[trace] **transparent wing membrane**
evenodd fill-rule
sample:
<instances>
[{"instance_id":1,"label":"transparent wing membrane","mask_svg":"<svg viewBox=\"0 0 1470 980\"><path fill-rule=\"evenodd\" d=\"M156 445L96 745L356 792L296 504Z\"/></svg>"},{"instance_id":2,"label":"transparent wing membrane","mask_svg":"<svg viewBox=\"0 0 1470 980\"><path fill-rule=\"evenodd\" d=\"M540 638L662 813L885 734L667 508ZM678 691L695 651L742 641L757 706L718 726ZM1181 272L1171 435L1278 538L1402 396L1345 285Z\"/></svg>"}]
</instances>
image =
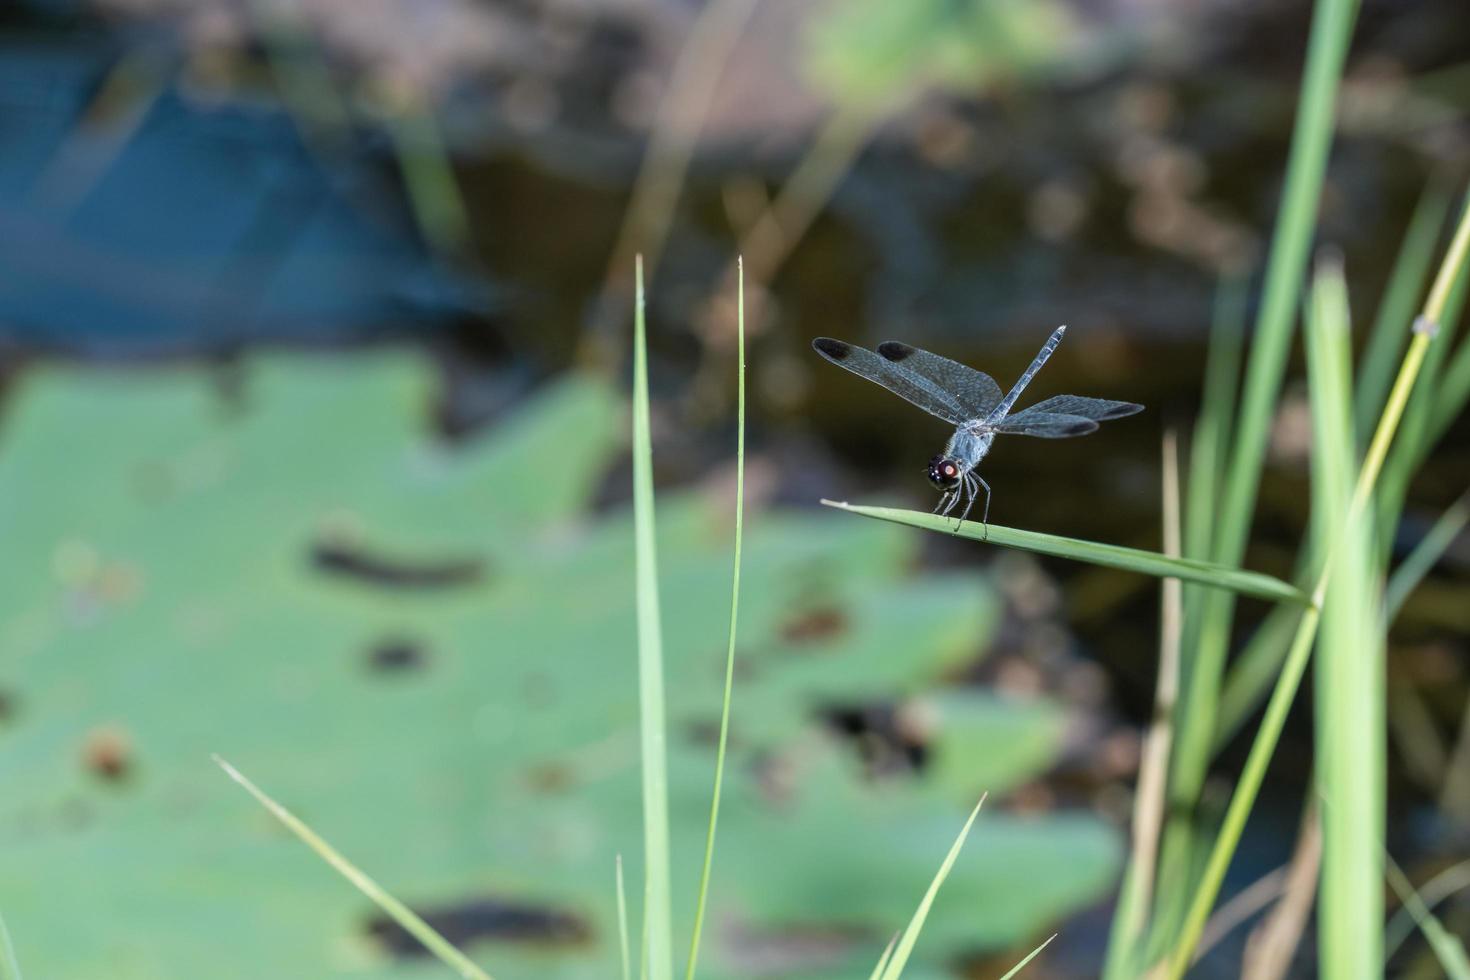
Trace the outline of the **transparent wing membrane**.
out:
<instances>
[{"instance_id":1,"label":"transparent wing membrane","mask_svg":"<svg viewBox=\"0 0 1470 980\"><path fill-rule=\"evenodd\" d=\"M968 414L958 398L930 379L898 363L892 362L867 349L830 338L823 337L813 340L813 349L830 362L882 386L932 415L955 425L962 425L975 417Z\"/></svg>"},{"instance_id":2,"label":"transparent wing membrane","mask_svg":"<svg viewBox=\"0 0 1470 980\"><path fill-rule=\"evenodd\" d=\"M955 361L902 343L890 341L879 345L876 352L885 360L922 376L954 397L962 410L970 420L987 418L1002 398L1002 391L994 379L987 374Z\"/></svg>"},{"instance_id":3,"label":"transparent wing membrane","mask_svg":"<svg viewBox=\"0 0 1470 980\"><path fill-rule=\"evenodd\" d=\"M1140 404L1072 395L1057 395L1030 406L1010 417L1019 418L1033 412L1048 414L1061 414L1078 416L1099 421L1113 420L1135 414L1144 408Z\"/></svg>"},{"instance_id":4,"label":"transparent wing membrane","mask_svg":"<svg viewBox=\"0 0 1470 980\"><path fill-rule=\"evenodd\" d=\"M988 426L995 433L1022 435L1041 438L1069 438L1088 434L1100 428L1097 421L1078 415L1037 412L1029 410Z\"/></svg>"}]
</instances>

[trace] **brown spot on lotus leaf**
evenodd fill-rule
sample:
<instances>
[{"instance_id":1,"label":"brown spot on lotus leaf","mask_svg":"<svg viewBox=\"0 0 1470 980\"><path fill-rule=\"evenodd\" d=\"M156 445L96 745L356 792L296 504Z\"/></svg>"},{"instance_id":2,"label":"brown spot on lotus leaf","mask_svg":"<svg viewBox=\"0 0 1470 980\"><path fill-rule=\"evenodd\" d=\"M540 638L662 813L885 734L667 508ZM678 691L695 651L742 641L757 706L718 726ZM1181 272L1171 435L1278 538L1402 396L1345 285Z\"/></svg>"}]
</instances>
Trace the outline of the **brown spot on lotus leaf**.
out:
<instances>
[{"instance_id":1,"label":"brown spot on lotus leaf","mask_svg":"<svg viewBox=\"0 0 1470 980\"><path fill-rule=\"evenodd\" d=\"M533 791L546 794L563 792L572 786L575 781L574 773L570 766L555 762L550 762L531 767L527 770L526 779L529 786Z\"/></svg>"},{"instance_id":2,"label":"brown spot on lotus leaf","mask_svg":"<svg viewBox=\"0 0 1470 980\"><path fill-rule=\"evenodd\" d=\"M134 756L132 742L126 731L115 726L106 726L93 729L87 734L82 747L83 764L88 771L107 781L113 782L120 781L128 775L134 765Z\"/></svg>"},{"instance_id":3,"label":"brown spot on lotus leaf","mask_svg":"<svg viewBox=\"0 0 1470 980\"><path fill-rule=\"evenodd\" d=\"M790 644L807 644L829 640L843 633L848 627L848 616L837 606L824 605L810 608L789 618L782 623L779 632L782 639Z\"/></svg>"},{"instance_id":4,"label":"brown spot on lotus leaf","mask_svg":"<svg viewBox=\"0 0 1470 980\"><path fill-rule=\"evenodd\" d=\"M480 897L436 908L415 908L415 912L452 944L461 947L480 940L489 940L564 947L585 945L592 937L592 931L584 918L553 907L506 901L491 897ZM424 957L430 955L420 942L385 915L377 915L368 920L365 929L395 957Z\"/></svg>"}]
</instances>

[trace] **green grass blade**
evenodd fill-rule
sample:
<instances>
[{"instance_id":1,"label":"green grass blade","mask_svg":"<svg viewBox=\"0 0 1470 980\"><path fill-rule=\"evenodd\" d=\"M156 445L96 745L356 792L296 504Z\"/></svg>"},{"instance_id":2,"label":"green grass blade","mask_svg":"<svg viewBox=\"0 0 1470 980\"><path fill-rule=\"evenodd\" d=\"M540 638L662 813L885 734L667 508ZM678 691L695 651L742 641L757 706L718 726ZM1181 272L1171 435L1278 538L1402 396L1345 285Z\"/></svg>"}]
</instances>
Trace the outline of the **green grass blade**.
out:
<instances>
[{"instance_id":1,"label":"green grass blade","mask_svg":"<svg viewBox=\"0 0 1470 980\"><path fill-rule=\"evenodd\" d=\"M1438 873L1417 889L1411 889L1411 893L1419 900L1419 905L1427 911L1456 892L1470 887L1470 859L1451 866ZM1405 902L1390 921L1385 931L1385 962L1394 955L1416 926L1416 911Z\"/></svg>"},{"instance_id":2,"label":"green grass blade","mask_svg":"<svg viewBox=\"0 0 1470 980\"><path fill-rule=\"evenodd\" d=\"M1321 884L1318 901L1319 969L1326 980L1361 976L1361 965L1381 962L1383 905L1378 856L1383 848L1386 801L1384 654L1386 643L1378 613L1376 550L1369 513L1354 522L1348 520L1356 467L1352 427L1349 328L1347 287L1339 261L1324 262L1315 278L1308 332L1308 373L1313 425L1312 455L1313 515L1321 541L1331 540L1337 558L1325 598L1315 673L1316 769L1320 793L1335 805L1322 808Z\"/></svg>"},{"instance_id":3,"label":"green grass blade","mask_svg":"<svg viewBox=\"0 0 1470 980\"><path fill-rule=\"evenodd\" d=\"M4 921L3 916L0 916L0 980L22 980L22 976L11 938Z\"/></svg>"},{"instance_id":4,"label":"green grass blade","mask_svg":"<svg viewBox=\"0 0 1470 980\"><path fill-rule=\"evenodd\" d=\"M954 865L970 830L986 799L983 795L969 816L909 923L903 932L882 975L882 980L898 980L909 958L938 891Z\"/></svg>"},{"instance_id":5,"label":"green grass blade","mask_svg":"<svg viewBox=\"0 0 1470 980\"><path fill-rule=\"evenodd\" d=\"M888 964L899 938L899 934L895 933L890 939L869 977L869 980L881 980L882 975Z\"/></svg>"},{"instance_id":6,"label":"green grass blade","mask_svg":"<svg viewBox=\"0 0 1470 980\"><path fill-rule=\"evenodd\" d=\"M1106 980L1136 975L1135 964L1141 960L1140 949L1153 900L1160 836L1164 825L1169 751L1171 743L1174 708L1177 697L1183 613L1182 584L1174 579L1164 579L1161 587L1160 648L1153 716L1143 742L1138 769L1132 824L1132 844L1114 914L1103 974ZM1162 456L1162 536L1166 555L1177 557L1182 552L1182 528L1177 440L1173 429L1166 430Z\"/></svg>"},{"instance_id":7,"label":"green grass blade","mask_svg":"<svg viewBox=\"0 0 1470 980\"><path fill-rule=\"evenodd\" d=\"M1231 423L1235 410L1245 332L1247 281L1240 277L1223 281L1218 289L1212 320L1200 414L1191 442L1184 512L1183 555L1206 560L1211 555L1220 486L1225 470Z\"/></svg>"},{"instance_id":8,"label":"green grass blade","mask_svg":"<svg viewBox=\"0 0 1470 980\"><path fill-rule=\"evenodd\" d=\"M1413 591L1426 576L1470 521L1470 493L1463 495L1437 519L1435 523L1394 571L1388 580L1384 601L1386 621L1392 623Z\"/></svg>"},{"instance_id":9,"label":"green grass blade","mask_svg":"<svg viewBox=\"0 0 1470 980\"><path fill-rule=\"evenodd\" d=\"M1041 952L1055 939L1057 934L1053 934L1002 976L999 980L1011 980L1033 959Z\"/></svg>"},{"instance_id":10,"label":"green grass blade","mask_svg":"<svg viewBox=\"0 0 1470 980\"><path fill-rule=\"evenodd\" d=\"M961 522L929 513L892 508L859 505L823 500L824 505L869 517L1012 548L1158 577L1173 578L1274 601L1305 603L1308 597L1299 589L1271 576L1199 560L1173 557L1155 552L970 521Z\"/></svg>"},{"instance_id":11,"label":"green grass blade","mask_svg":"<svg viewBox=\"0 0 1470 980\"><path fill-rule=\"evenodd\" d=\"M619 853L615 860L615 873L616 901L620 949L621 973L622 980L631 980L630 967L630 946L626 894L622 857Z\"/></svg>"},{"instance_id":12,"label":"green grass blade","mask_svg":"<svg viewBox=\"0 0 1470 980\"><path fill-rule=\"evenodd\" d=\"M663 655L656 560L654 498L643 275L641 259L636 264L633 405L633 465L641 748L645 845L644 923L650 980L672 980L672 947L668 789Z\"/></svg>"},{"instance_id":13,"label":"green grass blade","mask_svg":"<svg viewBox=\"0 0 1470 980\"><path fill-rule=\"evenodd\" d=\"M1434 259L1439 235L1453 202L1449 187L1440 182L1432 182L1422 194L1398 252L1367 343L1362 354L1355 396L1355 425L1360 436L1366 436L1382 407L1407 337L1404 327L1413 317Z\"/></svg>"},{"instance_id":14,"label":"green grass blade","mask_svg":"<svg viewBox=\"0 0 1470 980\"><path fill-rule=\"evenodd\" d=\"M737 303L737 450L734 557L733 563L731 608L721 716L711 808L686 975L686 980L693 980L706 908L728 741L738 619L743 528L745 452L745 339L743 263L738 261Z\"/></svg>"},{"instance_id":15,"label":"green grass blade","mask_svg":"<svg viewBox=\"0 0 1470 980\"><path fill-rule=\"evenodd\" d=\"M1180 932L1165 965L1164 978L1180 978L1187 967L1256 798L1308 660L1320 620L1321 604L1332 575L1336 552L1328 550L1310 602L1300 621L1276 684L1199 883L1189 904ZM1351 524L1366 515L1380 473L1437 331L1419 326L1425 322L1437 322L1447 295L1437 285L1456 273L1465 260L1465 249L1452 247L1445 259L1422 316L1417 320L1412 338L1361 466L1349 509L1347 534L1351 536ZM1335 535L1327 538L1329 549L1336 540Z\"/></svg>"},{"instance_id":16,"label":"green grass blade","mask_svg":"<svg viewBox=\"0 0 1470 980\"><path fill-rule=\"evenodd\" d=\"M1285 371L1334 128L1336 96L1357 10L1356 0L1316 0L1297 119L1294 128L1281 206L1272 242L1261 307L1252 344L1225 490L1220 502L1213 560L1227 566L1238 566L1243 559L1266 452L1268 436ZM1215 591L1202 602L1198 641L1185 671L1185 689L1181 699L1171 798L1183 808L1194 805L1208 768L1234 608L1234 595Z\"/></svg>"},{"instance_id":17,"label":"green grass blade","mask_svg":"<svg viewBox=\"0 0 1470 980\"><path fill-rule=\"evenodd\" d=\"M1461 940L1445 928L1429 909L1391 857L1386 857L1385 872L1389 882L1429 944L1446 976L1452 980L1470 980L1470 959Z\"/></svg>"},{"instance_id":18,"label":"green grass blade","mask_svg":"<svg viewBox=\"0 0 1470 980\"><path fill-rule=\"evenodd\" d=\"M413 911L386 891L371 878L350 862L302 821L259 788L255 784L222 758L215 754L214 760L232 780L241 786L286 827L346 879L435 956L466 980L490 980L489 976Z\"/></svg>"},{"instance_id":19,"label":"green grass blade","mask_svg":"<svg viewBox=\"0 0 1470 980\"><path fill-rule=\"evenodd\" d=\"M1270 611L1234 660L1221 692L1217 726L1213 747L1214 752L1221 750L1266 698L1279 671L1297 627L1301 613L1300 607L1278 605Z\"/></svg>"}]
</instances>

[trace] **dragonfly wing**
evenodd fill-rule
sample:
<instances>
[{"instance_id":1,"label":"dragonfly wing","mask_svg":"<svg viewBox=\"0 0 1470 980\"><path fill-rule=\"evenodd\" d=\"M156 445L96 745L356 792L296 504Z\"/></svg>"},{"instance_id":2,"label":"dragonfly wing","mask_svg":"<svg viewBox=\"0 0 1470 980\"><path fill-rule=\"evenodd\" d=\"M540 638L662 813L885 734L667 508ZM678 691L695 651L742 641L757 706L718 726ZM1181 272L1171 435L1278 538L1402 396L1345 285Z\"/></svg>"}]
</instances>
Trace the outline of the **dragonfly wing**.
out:
<instances>
[{"instance_id":1,"label":"dragonfly wing","mask_svg":"<svg viewBox=\"0 0 1470 980\"><path fill-rule=\"evenodd\" d=\"M1099 421L1105 421L1133 415L1143 410L1143 406L1133 403L1071 395L1059 395L1044 400L1029 407L1013 417L1019 417L1031 412L1071 415Z\"/></svg>"},{"instance_id":2,"label":"dragonfly wing","mask_svg":"<svg viewBox=\"0 0 1470 980\"><path fill-rule=\"evenodd\" d=\"M1078 415L1038 412L1033 409L1023 411L990 426L997 433L1022 435L1043 438L1068 438L1089 434L1100 427L1095 420Z\"/></svg>"},{"instance_id":3,"label":"dragonfly wing","mask_svg":"<svg viewBox=\"0 0 1470 980\"><path fill-rule=\"evenodd\" d=\"M1003 397L1000 387L989 375L960 363L906 344L890 341L879 345L877 352L882 358L922 376L953 395L969 419L985 419Z\"/></svg>"},{"instance_id":4,"label":"dragonfly wing","mask_svg":"<svg viewBox=\"0 0 1470 980\"><path fill-rule=\"evenodd\" d=\"M814 340L812 345L816 352L832 363L880 385L929 413L954 425L960 425L972 419L956 396L931 380L901 364L892 362L867 349L830 338L821 337Z\"/></svg>"}]
</instances>

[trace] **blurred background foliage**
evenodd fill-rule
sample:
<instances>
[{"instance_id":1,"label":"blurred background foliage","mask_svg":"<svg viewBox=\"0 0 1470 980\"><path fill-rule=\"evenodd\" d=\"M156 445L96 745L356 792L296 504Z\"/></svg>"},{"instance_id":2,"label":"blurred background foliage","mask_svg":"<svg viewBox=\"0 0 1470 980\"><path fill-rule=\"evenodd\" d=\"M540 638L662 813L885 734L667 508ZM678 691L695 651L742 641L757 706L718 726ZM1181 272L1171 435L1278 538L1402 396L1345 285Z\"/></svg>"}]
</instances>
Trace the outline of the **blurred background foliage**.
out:
<instances>
[{"instance_id":1,"label":"blurred background foliage","mask_svg":"<svg viewBox=\"0 0 1470 980\"><path fill-rule=\"evenodd\" d=\"M1152 693L1157 597L1151 581L1006 557L813 512L817 496L929 498L920 468L945 435L930 419L815 362L806 345L818 333L870 344L894 336L1011 377L1058 322L1073 326L1037 397L1068 390L1147 403L1149 414L1077 444L1015 444L987 462L997 521L1155 548L1160 429L1193 418L1213 297L1221 280L1251 281L1276 207L1309 11L1306 3L707 0L21 0L0 8L0 512L9 553L0 605L0 902L24 960L40 976L217 973L427 972L357 899L245 807L206 761L210 750L231 756L403 897L491 947L507 975L607 975L612 854L637 857L635 703L622 395L631 254L648 256L666 615L677 724L674 806L701 827L721 658L733 406L730 262L745 252L752 296L749 602L735 717L736 774L716 869L709 968L730 975L850 975L905 917L972 797L994 795L918 951L932 971L1033 942L1072 914L1037 975L1094 972L1136 747ZM1321 239L1343 250L1358 322L1367 323L1422 188L1462 185L1470 157L1470 27L1460 0L1367 1L1360 10L1322 211ZM1405 605L1389 666L1416 715L1397 732L1390 836L1414 872L1463 849L1470 827L1443 817L1425 753L1451 759L1466 700L1464 546ZM1306 407L1297 396L1277 419L1249 565L1284 575L1306 511ZM1286 859L1306 771L1283 752L1234 887ZM1460 422L1410 492L1404 548L1470 481Z\"/></svg>"}]
</instances>

